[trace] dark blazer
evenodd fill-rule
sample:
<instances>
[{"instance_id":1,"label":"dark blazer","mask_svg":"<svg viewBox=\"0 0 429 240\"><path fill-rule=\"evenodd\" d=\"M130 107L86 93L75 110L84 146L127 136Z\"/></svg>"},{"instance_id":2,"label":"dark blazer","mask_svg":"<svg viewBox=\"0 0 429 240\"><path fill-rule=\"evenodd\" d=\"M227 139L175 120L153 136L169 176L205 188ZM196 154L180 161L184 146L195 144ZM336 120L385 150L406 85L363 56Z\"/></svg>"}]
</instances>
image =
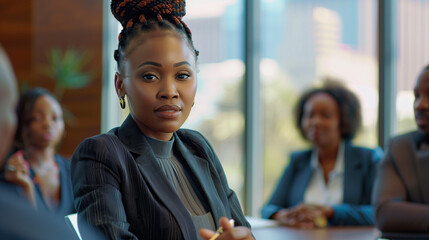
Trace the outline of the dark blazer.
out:
<instances>
[{"instance_id":1,"label":"dark blazer","mask_svg":"<svg viewBox=\"0 0 429 240\"><path fill-rule=\"evenodd\" d=\"M376 224L377 228L384 232L429 232L429 150L418 150L424 134L417 132L412 132L394 138L390 141L387 153L379 166L373 194L373 200Z\"/></svg>"},{"instance_id":2,"label":"dark blazer","mask_svg":"<svg viewBox=\"0 0 429 240\"><path fill-rule=\"evenodd\" d=\"M48 212L43 209L38 209L37 211L24 199L20 196L16 194L16 190L13 185L0 182L0 239L5 240L26 240L30 239L37 240L56 240L60 239L65 240L76 240L76 236L72 229L67 226L63 216L58 216L50 211Z\"/></svg>"},{"instance_id":3,"label":"dark blazer","mask_svg":"<svg viewBox=\"0 0 429 240\"><path fill-rule=\"evenodd\" d=\"M138 128L132 117L128 116L121 127L112 129L109 133L100 135L87 139L79 145L73 156L71 165L72 181L79 224L94 226L102 231L108 239L197 239L197 233L190 215L178 196L167 180L157 162L149 144ZM238 199L235 194L228 186L224 171L214 151L206 139L199 133L195 131L182 129L174 133L175 142L172 148L182 156L184 168L189 169L190 175L202 195L201 201L209 206L217 226L219 218L223 216L234 219L237 225L249 226L241 209ZM85 229L80 229L81 234L85 235Z\"/></svg>"},{"instance_id":4,"label":"dark blazer","mask_svg":"<svg viewBox=\"0 0 429 240\"><path fill-rule=\"evenodd\" d=\"M55 160L58 166L60 173L61 198L58 206L54 209L49 208L49 207L44 200L42 192L38 184L35 184L35 194L37 209L43 209L43 211L50 211L59 215L63 217L66 215L76 212L73 203L73 194L71 181L70 170L70 160L67 159L57 154L55 156ZM18 196L22 196L21 188L15 185L8 182L4 179L4 166L0 176L0 181L5 182L3 183L10 186L8 187L15 190L8 194L14 194ZM30 167L30 175L31 179L35 179L35 172ZM6 166L7 162L3 165Z\"/></svg>"},{"instance_id":5,"label":"dark blazer","mask_svg":"<svg viewBox=\"0 0 429 240\"><path fill-rule=\"evenodd\" d=\"M371 204L371 196L373 181L375 177L376 165L382 157L382 152L380 148L374 149L376 150L354 146L346 140L344 150L345 158L344 173L344 181L343 185L344 191L342 204L332 206L334 210L334 217L328 221L330 225L371 225L374 223L373 218L373 210ZM311 150L306 150L292 153L290 162L283 174L274 193L268 203L263 207L261 212L263 218L271 218L273 214L282 209L292 207L303 202L304 194L313 172L311 165Z\"/></svg>"}]
</instances>

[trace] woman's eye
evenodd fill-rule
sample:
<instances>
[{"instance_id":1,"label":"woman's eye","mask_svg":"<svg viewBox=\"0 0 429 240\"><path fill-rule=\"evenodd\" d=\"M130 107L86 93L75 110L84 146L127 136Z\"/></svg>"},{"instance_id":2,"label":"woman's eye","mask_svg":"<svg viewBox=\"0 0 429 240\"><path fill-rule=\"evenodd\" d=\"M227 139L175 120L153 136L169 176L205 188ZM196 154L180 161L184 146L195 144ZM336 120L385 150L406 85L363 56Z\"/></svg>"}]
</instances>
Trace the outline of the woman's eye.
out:
<instances>
[{"instance_id":1,"label":"woman's eye","mask_svg":"<svg viewBox=\"0 0 429 240\"><path fill-rule=\"evenodd\" d=\"M190 78L190 74L182 73L183 74L178 74L177 77L178 79L185 80Z\"/></svg>"},{"instance_id":2,"label":"woman's eye","mask_svg":"<svg viewBox=\"0 0 429 240\"><path fill-rule=\"evenodd\" d=\"M145 80L149 80L149 81L157 79L157 77L155 75L151 74L146 74L141 77Z\"/></svg>"}]
</instances>

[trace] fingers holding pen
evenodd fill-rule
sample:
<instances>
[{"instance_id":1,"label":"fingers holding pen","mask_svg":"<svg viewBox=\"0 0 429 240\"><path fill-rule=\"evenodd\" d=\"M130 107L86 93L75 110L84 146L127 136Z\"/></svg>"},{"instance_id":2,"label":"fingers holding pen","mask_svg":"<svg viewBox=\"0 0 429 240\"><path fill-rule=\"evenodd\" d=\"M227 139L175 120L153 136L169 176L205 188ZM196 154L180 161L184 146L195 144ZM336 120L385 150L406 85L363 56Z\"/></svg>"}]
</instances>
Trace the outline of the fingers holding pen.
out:
<instances>
[{"instance_id":1,"label":"fingers holding pen","mask_svg":"<svg viewBox=\"0 0 429 240\"><path fill-rule=\"evenodd\" d=\"M201 229L199 232L201 237L202 237L207 240L229 240L227 239L234 240L247 240L254 239L249 228L241 226L235 227L234 226L234 222L225 217L221 217L220 219L220 223L221 227L218 231L215 232L207 229Z\"/></svg>"},{"instance_id":2,"label":"fingers holding pen","mask_svg":"<svg viewBox=\"0 0 429 240\"><path fill-rule=\"evenodd\" d=\"M233 219L229 220L225 217L221 217L220 220L220 226L217 230L216 232L208 229L200 229L199 232L200 236L204 238L205 239L211 240L220 239L219 237L223 232L230 231L233 229L234 225L234 221Z\"/></svg>"}]
</instances>

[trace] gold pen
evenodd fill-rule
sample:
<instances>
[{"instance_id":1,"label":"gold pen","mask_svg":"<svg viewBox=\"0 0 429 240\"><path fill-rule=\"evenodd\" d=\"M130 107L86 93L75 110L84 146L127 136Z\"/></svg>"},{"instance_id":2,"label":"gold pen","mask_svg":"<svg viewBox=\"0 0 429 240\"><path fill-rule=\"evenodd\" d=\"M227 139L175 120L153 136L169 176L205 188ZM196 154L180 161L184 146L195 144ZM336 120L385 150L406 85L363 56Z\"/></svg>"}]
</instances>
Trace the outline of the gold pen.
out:
<instances>
[{"instance_id":1,"label":"gold pen","mask_svg":"<svg viewBox=\"0 0 429 240\"><path fill-rule=\"evenodd\" d=\"M208 240L213 240L217 239L220 235L221 234L223 233L223 229L221 225L216 231L216 233ZM229 222L233 227L235 222L233 219L230 219Z\"/></svg>"}]
</instances>

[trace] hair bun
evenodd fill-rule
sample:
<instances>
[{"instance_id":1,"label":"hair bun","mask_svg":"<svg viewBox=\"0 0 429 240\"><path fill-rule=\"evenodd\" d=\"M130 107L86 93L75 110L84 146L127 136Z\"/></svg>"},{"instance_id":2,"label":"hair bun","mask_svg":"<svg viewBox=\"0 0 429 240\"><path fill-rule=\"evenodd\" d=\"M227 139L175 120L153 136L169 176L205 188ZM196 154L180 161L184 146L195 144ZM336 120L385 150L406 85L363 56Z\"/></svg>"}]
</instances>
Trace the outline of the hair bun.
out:
<instances>
[{"instance_id":1,"label":"hair bun","mask_svg":"<svg viewBox=\"0 0 429 240\"><path fill-rule=\"evenodd\" d=\"M185 0L111 0L111 9L112 13L116 19L120 22L123 28L131 27L135 21L143 22L150 19L155 19L160 21L164 18L169 19L180 20L186 14L185 5Z\"/></svg>"}]
</instances>

